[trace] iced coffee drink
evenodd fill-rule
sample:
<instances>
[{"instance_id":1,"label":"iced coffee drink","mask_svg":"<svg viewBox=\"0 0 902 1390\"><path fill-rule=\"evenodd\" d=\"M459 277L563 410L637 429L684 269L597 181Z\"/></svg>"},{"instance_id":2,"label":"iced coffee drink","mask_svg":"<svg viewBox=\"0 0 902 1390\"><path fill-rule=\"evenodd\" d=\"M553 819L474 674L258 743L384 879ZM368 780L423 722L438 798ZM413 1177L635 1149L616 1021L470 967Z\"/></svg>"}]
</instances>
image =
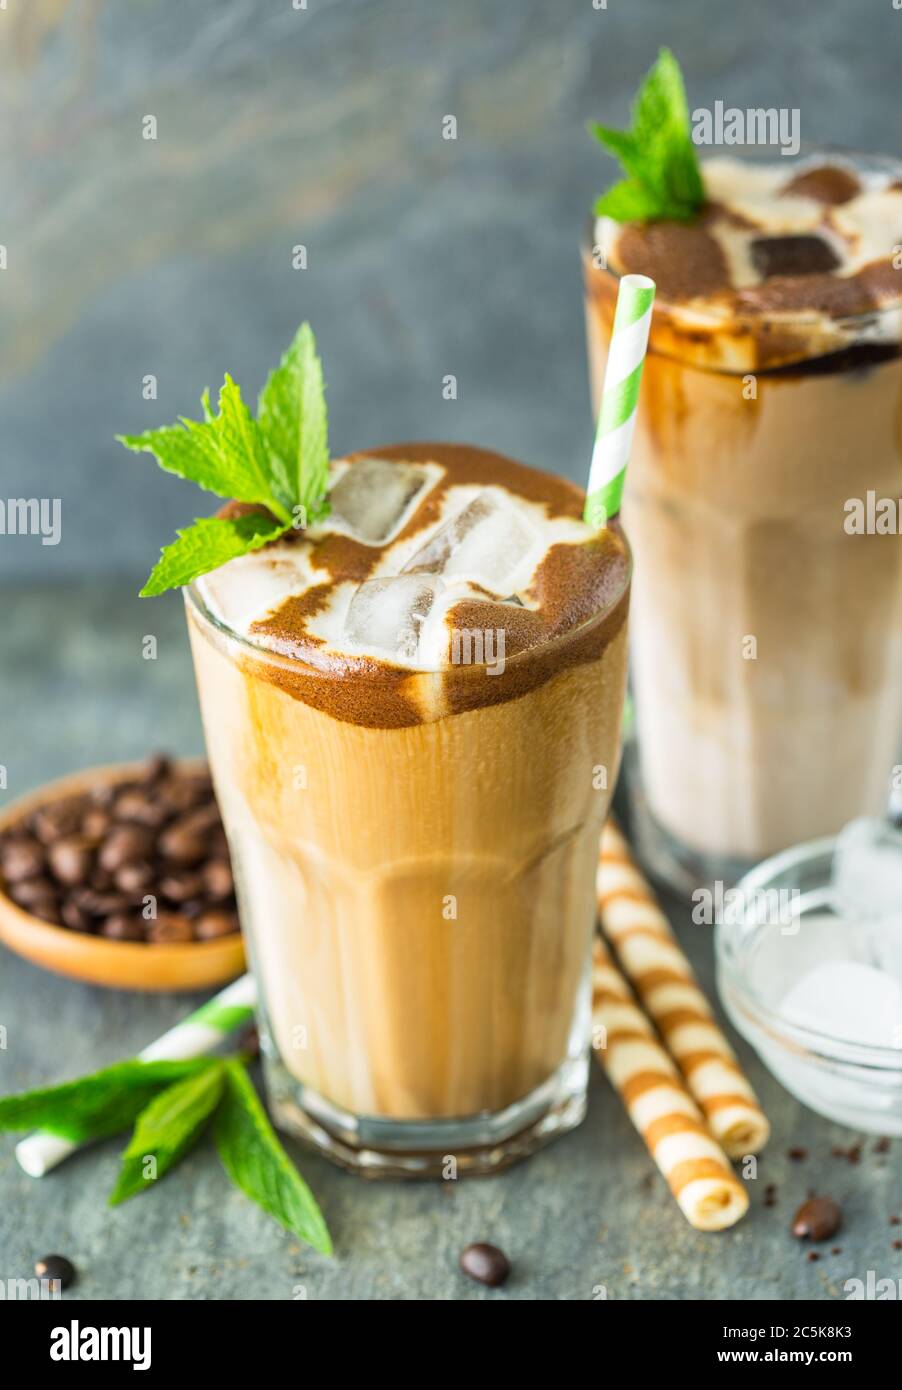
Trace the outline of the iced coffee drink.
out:
<instances>
[{"instance_id":1,"label":"iced coffee drink","mask_svg":"<svg viewBox=\"0 0 902 1390\"><path fill-rule=\"evenodd\" d=\"M902 493L902 169L879 160L771 157L767 160L715 158L702 164L706 203L692 221L596 222L584 254L591 375L598 400L619 274L638 271L656 279L658 292L624 506L624 520L636 555L632 634L641 791L637 805L655 868L686 883L732 875L747 863L794 843L836 831L849 819L885 808L902 736L902 549L885 503Z\"/></svg>"},{"instance_id":2,"label":"iced coffee drink","mask_svg":"<svg viewBox=\"0 0 902 1390\"><path fill-rule=\"evenodd\" d=\"M630 568L629 551L617 524L595 532L582 521L583 494L569 483L472 447L420 444L371 451L332 464L328 519L206 575L188 591L189 623L210 760L236 871L240 906L261 994L268 1086L276 1118L347 1165L365 1172L439 1173L451 1157L461 1170L499 1167L582 1117L587 1063L587 975L599 833L618 767Z\"/></svg>"}]
</instances>

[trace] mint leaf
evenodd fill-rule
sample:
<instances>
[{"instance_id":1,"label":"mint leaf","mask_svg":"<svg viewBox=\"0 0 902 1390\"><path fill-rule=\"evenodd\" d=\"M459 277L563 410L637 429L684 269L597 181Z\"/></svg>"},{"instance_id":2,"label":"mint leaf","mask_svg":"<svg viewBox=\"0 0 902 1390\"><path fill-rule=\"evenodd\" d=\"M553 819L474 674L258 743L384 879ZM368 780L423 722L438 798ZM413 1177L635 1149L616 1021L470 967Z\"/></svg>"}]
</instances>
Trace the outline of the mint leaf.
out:
<instances>
[{"instance_id":1,"label":"mint leaf","mask_svg":"<svg viewBox=\"0 0 902 1390\"><path fill-rule=\"evenodd\" d=\"M309 324L304 322L277 367L269 376L258 400L258 422L271 457L277 459L288 481L294 504L303 508L304 524L318 520L328 512L326 497L329 467L326 410L321 362L317 354L314 336Z\"/></svg>"},{"instance_id":2,"label":"mint leaf","mask_svg":"<svg viewBox=\"0 0 902 1390\"><path fill-rule=\"evenodd\" d=\"M654 195L642 184L636 180L625 180L618 183L598 198L594 206L594 210L597 216L607 216L618 222L649 221L656 217L659 204Z\"/></svg>"},{"instance_id":3,"label":"mint leaf","mask_svg":"<svg viewBox=\"0 0 902 1390\"><path fill-rule=\"evenodd\" d=\"M163 549L161 556L140 593L142 597L154 596L167 590L188 584L200 575L217 568L229 560L260 548L289 529L287 525L268 516L252 514L234 518L203 518L196 520L192 526L178 532L178 539Z\"/></svg>"},{"instance_id":4,"label":"mint leaf","mask_svg":"<svg viewBox=\"0 0 902 1390\"><path fill-rule=\"evenodd\" d=\"M191 481L221 497L267 506L288 523L291 511L284 501L276 497L264 447L258 428L241 398L240 389L227 373L219 397L219 413L214 416L209 403L209 393L205 392L202 402L205 418L202 423L181 416L180 424L135 435L116 436L131 451L152 453L164 470Z\"/></svg>"},{"instance_id":5,"label":"mint leaf","mask_svg":"<svg viewBox=\"0 0 902 1390\"><path fill-rule=\"evenodd\" d=\"M267 1213L321 1253L331 1254L332 1244L325 1222L312 1194L278 1140L244 1067L237 1061L228 1058L225 1062L225 1090L216 1116L215 1135L220 1158L231 1180Z\"/></svg>"},{"instance_id":6,"label":"mint leaf","mask_svg":"<svg viewBox=\"0 0 902 1390\"><path fill-rule=\"evenodd\" d=\"M145 1190L168 1171L199 1138L222 1095L224 1080L223 1063L213 1058L212 1066L173 1084L159 1094L139 1114L134 1132L122 1156L122 1166L115 1186L108 1200L110 1205L116 1205ZM154 1160L153 1177L145 1175L149 1158Z\"/></svg>"},{"instance_id":7,"label":"mint leaf","mask_svg":"<svg viewBox=\"0 0 902 1390\"><path fill-rule=\"evenodd\" d=\"M632 107L630 132L622 132L597 124L590 128L597 139L617 157L630 179L603 194L596 205L596 212L619 221L667 219L688 220L695 216L704 203L704 188L699 164L691 133L691 124L681 71L672 53L665 47L643 81Z\"/></svg>"},{"instance_id":8,"label":"mint leaf","mask_svg":"<svg viewBox=\"0 0 902 1390\"><path fill-rule=\"evenodd\" d=\"M135 1059L118 1063L95 1073L52 1087L39 1089L0 1098L0 1131L19 1131L40 1128L76 1143L107 1137L128 1128L140 1113L162 1088L207 1069L212 1065L211 1058L203 1057L184 1061L165 1061L143 1062Z\"/></svg>"}]
</instances>

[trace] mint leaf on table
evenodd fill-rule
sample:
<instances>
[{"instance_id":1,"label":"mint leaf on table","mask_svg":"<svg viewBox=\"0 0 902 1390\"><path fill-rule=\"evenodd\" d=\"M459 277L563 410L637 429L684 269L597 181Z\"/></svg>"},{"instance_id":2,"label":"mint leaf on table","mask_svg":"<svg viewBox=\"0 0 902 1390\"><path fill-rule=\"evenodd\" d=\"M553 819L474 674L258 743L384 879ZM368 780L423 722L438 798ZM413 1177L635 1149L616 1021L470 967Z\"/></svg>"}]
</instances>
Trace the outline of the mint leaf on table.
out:
<instances>
[{"instance_id":1,"label":"mint leaf on table","mask_svg":"<svg viewBox=\"0 0 902 1390\"><path fill-rule=\"evenodd\" d=\"M315 1199L280 1143L243 1065L229 1058L225 1063L225 1089L216 1115L215 1136L220 1158L231 1180L266 1212L320 1253L332 1254L332 1242L324 1220Z\"/></svg>"},{"instance_id":2,"label":"mint leaf on table","mask_svg":"<svg viewBox=\"0 0 902 1390\"><path fill-rule=\"evenodd\" d=\"M168 1087L156 1096L138 1116L134 1132L122 1156L122 1166L115 1186L108 1200L110 1205L115 1205L145 1190L168 1171L200 1137L223 1092L224 1072L222 1061L214 1060L211 1066ZM147 1176L146 1168L148 1159L154 1159L152 1178Z\"/></svg>"},{"instance_id":3,"label":"mint leaf on table","mask_svg":"<svg viewBox=\"0 0 902 1390\"><path fill-rule=\"evenodd\" d=\"M597 200L594 212L620 221L689 220L699 212L705 198L701 172L691 132L691 124L681 71L673 54L665 47L640 87L631 111L631 130L623 132L598 124L589 127L594 135L619 160L629 178L617 184Z\"/></svg>"},{"instance_id":4,"label":"mint leaf on table","mask_svg":"<svg viewBox=\"0 0 902 1390\"><path fill-rule=\"evenodd\" d=\"M0 1098L0 1131L19 1131L39 1128L76 1143L107 1137L128 1128L162 1088L212 1068L214 1059L201 1057L183 1061L124 1061L87 1076L58 1085Z\"/></svg>"},{"instance_id":5,"label":"mint leaf on table","mask_svg":"<svg viewBox=\"0 0 902 1390\"><path fill-rule=\"evenodd\" d=\"M139 594L143 597L152 596L186 584L232 559L260 548L284 533L288 527L269 516L256 513L234 518L204 518L196 520L192 526L178 532L178 539L162 549L160 559Z\"/></svg>"},{"instance_id":6,"label":"mint leaf on table","mask_svg":"<svg viewBox=\"0 0 902 1390\"><path fill-rule=\"evenodd\" d=\"M322 367L309 324L304 322L276 369L270 375L260 395L258 403L258 423L272 457L278 459L295 497L310 521L318 520L328 513L327 492L329 461L327 426Z\"/></svg>"},{"instance_id":7,"label":"mint leaf on table","mask_svg":"<svg viewBox=\"0 0 902 1390\"><path fill-rule=\"evenodd\" d=\"M236 384L227 373L214 414L208 391L203 392L201 422L182 417L177 425L116 437L132 452L150 452L162 468L224 498L265 508L269 515L206 519L178 533L178 539L165 549L141 594L148 596L190 583L194 579L283 535L289 528L303 528L328 514L329 451L322 368L309 324L304 323L260 395L257 420L253 418Z\"/></svg>"}]
</instances>

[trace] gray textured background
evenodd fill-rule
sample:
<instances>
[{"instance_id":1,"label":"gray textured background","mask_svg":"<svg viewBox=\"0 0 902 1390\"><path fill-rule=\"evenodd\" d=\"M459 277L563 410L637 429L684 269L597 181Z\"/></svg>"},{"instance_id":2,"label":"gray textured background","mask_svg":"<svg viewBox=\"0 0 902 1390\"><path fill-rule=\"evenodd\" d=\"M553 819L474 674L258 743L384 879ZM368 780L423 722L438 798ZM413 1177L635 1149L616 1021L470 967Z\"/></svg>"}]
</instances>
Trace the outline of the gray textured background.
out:
<instances>
[{"instance_id":1,"label":"gray textured background","mask_svg":"<svg viewBox=\"0 0 902 1390\"><path fill-rule=\"evenodd\" d=\"M588 117L623 125L631 92L662 42L672 45L685 67L691 103L800 106L803 137L901 152L902 108L897 100L902 14L887 0L824 0L816 5L764 0L747 7L716 0L610 0L598 11L589 0L319 0L296 12L288 0L10 0L0 20L0 239L8 248L8 269L0 275L0 457L2 496L61 496L64 540L55 550L28 538L0 538L0 578L60 578L87 572L145 573L176 525L194 515L196 493L115 445L111 436L196 411L200 391L228 370L253 394L304 315L315 325L326 364L335 451L414 436L468 439L583 478L590 440L577 243L590 203L614 169L584 130ZM458 375L459 399L442 401L441 377ZM291 247L308 246L308 270L291 270ZM141 139L142 116L157 116L158 141ZM158 401L141 399L146 373L159 377ZM441 139L442 116L458 119L457 142Z\"/></svg>"},{"instance_id":2,"label":"gray textured background","mask_svg":"<svg viewBox=\"0 0 902 1390\"><path fill-rule=\"evenodd\" d=\"M901 152L902 110L897 98L902 15L886 0L725 5L722 0L611 0L598 12L588 0L310 0L306 14L283 0L10 0L0 15L0 234L10 265L0 276L0 496L62 496L63 544L52 550L29 538L0 538L0 576L7 584L0 627L0 754L12 796L75 767L143 754L151 745L198 752L202 741L178 597L143 603L133 596L162 542L194 511L193 491L112 444L114 430L172 420L228 369L253 393L303 315L313 319L326 362L335 451L405 436L467 438L582 477L590 438L576 242L591 199L612 171L583 131L590 115L621 124L636 80L663 41L673 45L687 70L691 104L800 105L804 137ZM80 1157L39 1184L17 1169L9 1139L0 1141L0 1277L25 1276L37 1255L60 1249L81 1269L72 1298L290 1298L301 1283L311 1299L592 1299L601 1284L612 1298L842 1299L844 1279L902 1275L889 1216L902 1211L899 1144L854 1166L830 1153L855 1137L802 1109L742 1051L775 1127L743 1224L720 1237L690 1231L601 1076L594 1078L587 1124L511 1174L477 1183L366 1186L313 1157L300 1158L337 1238L334 1263L309 1255L227 1185L210 1150L194 1153L161 1189L112 1212L101 1201L116 1172L116 1143ZM59 980L0 951L0 1019L9 1035L0 1057L0 1091L53 1081L133 1052L188 1011L189 998L125 996ZM812 1263L788 1234L789 1215L811 1187L844 1201L841 1254ZM472 1239L495 1239L511 1253L516 1273L503 1293L488 1293L456 1273L457 1252ZM682 923L685 940L710 990L711 942ZM459 401L441 401L444 373L459 375ZM309 246L308 271L289 269L295 242ZM440 140L441 117L458 116L458 142ZM141 378L158 374L159 401L142 401ZM144 114L159 120L157 143L139 138ZM158 636L158 660L142 660L142 636ZM762 1203L766 1184L778 1185L777 1207Z\"/></svg>"}]
</instances>

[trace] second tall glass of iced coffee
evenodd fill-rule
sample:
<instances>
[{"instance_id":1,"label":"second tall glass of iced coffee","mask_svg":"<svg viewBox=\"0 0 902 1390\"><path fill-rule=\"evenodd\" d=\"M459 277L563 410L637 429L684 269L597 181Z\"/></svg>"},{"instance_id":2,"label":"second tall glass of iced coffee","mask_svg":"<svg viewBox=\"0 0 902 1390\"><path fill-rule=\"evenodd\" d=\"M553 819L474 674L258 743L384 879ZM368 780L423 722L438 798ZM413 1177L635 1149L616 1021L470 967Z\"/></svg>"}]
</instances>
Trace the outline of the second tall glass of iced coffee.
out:
<instances>
[{"instance_id":1,"label":"second tall glass of iced coffee","mask_svg":"<svg viewBox=\"0 0 902 1390\"><path fill-rule=\"evenodd\" d=\"M495 1169L579 1121L585 1105L589 1027L588 970L599 834L618 767L630 569L628 549L616 524L595 532L582 521L582 493L572 485L478 449L411 444L342 460L333 467L330 518L301 536L230 563L190 589L188 611L206 738L260 994L268 1089L276 1118L349 1167L368 1173L422 1174Z\"/></svg>"},{"instance_id":2,"label":"second tall glass of iced coffee","mask_svg":"<svg viewBox=\"0 0 902 1390\"><path fill-rule=\"evenodd\" d=\"M902 742L902 545L886 504L902 494L902 168L881 160L765 154L702 164L708 203L692 223L594 224L584 251L590 364L597 404L619 274L633 270L653 276L659 287L623 513L636 557L631 623L640 769L634 801L647 855L660 874L687 887L712 878L731 879L752 861L797 842L837 831L849 818L885 809Z\"/></svg>"}]
</instances>

